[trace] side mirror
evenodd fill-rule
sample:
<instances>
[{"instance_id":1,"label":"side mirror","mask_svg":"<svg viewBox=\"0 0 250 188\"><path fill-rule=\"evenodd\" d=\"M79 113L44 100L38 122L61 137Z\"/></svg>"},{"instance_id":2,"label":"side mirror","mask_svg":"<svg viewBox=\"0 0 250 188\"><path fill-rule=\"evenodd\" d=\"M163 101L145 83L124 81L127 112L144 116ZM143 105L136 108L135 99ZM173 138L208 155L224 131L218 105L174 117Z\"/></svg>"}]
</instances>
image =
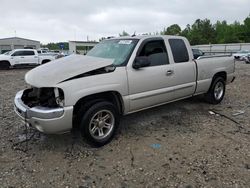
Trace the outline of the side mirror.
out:
<instances>
[{"instance_id":1,"label":"side mirror","mask_svg":"<svg viewBox=\"0 0 250 188\"><path fill-rule=\"evenodd\" d=\"M146 56L138 56L140 57L136 57L132 66L134 69L138 69L144 67L146 67L150 65L150 61L148 57Z\"/></svg>"}]
</instances>

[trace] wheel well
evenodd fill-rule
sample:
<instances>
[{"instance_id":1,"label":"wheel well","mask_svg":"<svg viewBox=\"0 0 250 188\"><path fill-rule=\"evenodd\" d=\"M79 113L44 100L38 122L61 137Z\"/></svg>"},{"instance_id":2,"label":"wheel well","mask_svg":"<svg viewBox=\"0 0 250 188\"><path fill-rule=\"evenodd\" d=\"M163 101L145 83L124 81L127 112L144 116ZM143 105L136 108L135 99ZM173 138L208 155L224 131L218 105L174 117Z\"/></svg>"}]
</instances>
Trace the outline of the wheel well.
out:
<instances>
[{"instance_id":1,"label":"wheel well","mask_svg":"<svg viewBox=\"0 0 250 188\"><path fill-rule=\"evenodd\" d=\"M226 82L227 78L227 73L224 71L216 73L213 77L213 80L218 77L222 77Z\"/></svg>"},{"instance_id":2,"label":"wheel well","mask_svg":"<svg viewBox=\"0 0 250 188\"><path fill-rule=\"evenodd\" d=\"M0 61L1 62L0 66L1 70L2 68L5 69L9 69L11 65L9 61L5 60L1 60L3 61Z\"/></svg>"},{"instance_id":3,"label":"wheel well","mask_svg":"<svg viewBox=\"0 0 250 188\"><path fill-rule=\"evenodd\" d=\"M9 61L5 60L4 60L0 61L0 62L4 62L9 64L10 65L11 65Z\"/></svg>"},{"instance_id":4,"label":"wheel well","mask_svg":"<svg viewBox=\"0 0 250 188\"><path fill-rule=\"evenodd\" d=\"M42 64L52 61L48 59L44 59L46 60L42 60Z\"/></svg>"},{"instance_id":5,"label":"wheel well","mask_svg":"<svg viewBox=\"0 0 250 188\"><path fill-rule=\"evenodd\" d=\"M121 96L119 92L113 91L106 91L108 92L103 92L86 96L78 100L76 104L74 105L73 114L73 126L76 127L79 122L78 121L77 117L79 110L81 110L83 106L85 106L87 111L89 107L97 102L105 100L106 101L110 102L116 106L118 110L119 114L123 114L124 108L123 101Z\"/></svg>"}]
</instances>

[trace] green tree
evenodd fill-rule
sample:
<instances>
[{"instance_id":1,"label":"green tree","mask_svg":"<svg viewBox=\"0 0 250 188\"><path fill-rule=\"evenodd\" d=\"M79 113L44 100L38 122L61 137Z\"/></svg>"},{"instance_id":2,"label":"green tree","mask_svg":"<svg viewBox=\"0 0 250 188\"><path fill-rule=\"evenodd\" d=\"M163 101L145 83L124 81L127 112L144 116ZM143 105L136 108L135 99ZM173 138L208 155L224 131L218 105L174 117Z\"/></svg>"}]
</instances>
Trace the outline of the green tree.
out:
<instances>
[{"instance_id":1,"label":"green tree","mask_svg":"<svg viewBox=\"0 0 250 188\"><path fill-rule=\"evenodd\" d=\"M186 37L189 41L191 37L190 36L191 32L191 28L189 24L188 23L186 27L183 31L182 29L181 36L182 36Z\"/></svg>"},{"instance_id":2,"label":"green tree","mask_svg":"<svg viewBox=\"0 0 250 188\"><path fill-rule=\"evenodd\" d=\"M50 43L41 45L41 47L48 48L51 50L62 50L60 48L60 44L63 43L64 45L64 50L69 50L69 46L68 42L59 42L57 43Z\"/></svg>"},{"instance_id":3,"label":"green tree","mask_svg":"<svg viewBox=\"0 0 250 188\"><path fill-rule=\"evenodd\" d=\"M180 35L181 33L181 28L178 24L174 24L168 27L169 28L164 28L164 29L161 33L161 34L166 35Z\"/></svg>"},{"instance_id":4,"label":"green tree","mask_svg":"<svg viewBox=\"0 0 250 188\"><path fill-rule=\"evenodd\" d=\"M244 42L250 42L250 14L244 21L243 32Z\"/></svg>"},{"instance_id":5,"label":"green tree","mask_svg":"<svg viewBox=\"0 0 250 188\"><path fill-rule=\"evenodd\" d=\"M130 36L128 32L127 34L127 32L123 30L123 32L119 34L120 37L125 36Z\"/></svg>"},{"instance_id":6,"label":"green tree","mask_svg":"<svg viewBox=\"0 0 250 188\"><path fill-rule=\"evenodd\" d=\"M190 42L192 45L201 44L205 44L214 43L215 41L215 31L214 27L211 23L209 19L205 19L203 20L197 19L193 25L192 24L191 29L189 34L189 38Z\"/></svg>"}]
</instances>

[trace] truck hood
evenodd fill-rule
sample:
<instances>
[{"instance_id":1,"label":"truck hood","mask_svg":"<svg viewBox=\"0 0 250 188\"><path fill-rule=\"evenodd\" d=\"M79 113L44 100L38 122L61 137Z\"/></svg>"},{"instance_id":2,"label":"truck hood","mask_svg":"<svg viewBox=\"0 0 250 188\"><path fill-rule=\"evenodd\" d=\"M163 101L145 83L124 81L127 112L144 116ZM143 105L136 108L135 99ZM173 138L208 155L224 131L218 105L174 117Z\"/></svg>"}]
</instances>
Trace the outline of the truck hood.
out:
<instances>
[{"instance_id":1,"label":"truck hood","mask_svg":"<svg viewBox=\"0 0 250 188\"><path fill-rule=\"evenodd\" d=\"M0 56L0 60L9 60L10 56L2 54Z\"/></svg>"},{"instance_id":2,"label":"truck hood","mask_svg":"<svg viewBox=\"0 0 250 188\"><path fill-rule=\"evenodd\" d=\"M110 65L113 63L113 59L107 59L88 56L78 55L71 55L66 57L58 59L33 69L26 74L25 77L25 81L32 86L37 87L54 87L59 83L70 78L90 71Z\"/></svg>"}]
</instances>

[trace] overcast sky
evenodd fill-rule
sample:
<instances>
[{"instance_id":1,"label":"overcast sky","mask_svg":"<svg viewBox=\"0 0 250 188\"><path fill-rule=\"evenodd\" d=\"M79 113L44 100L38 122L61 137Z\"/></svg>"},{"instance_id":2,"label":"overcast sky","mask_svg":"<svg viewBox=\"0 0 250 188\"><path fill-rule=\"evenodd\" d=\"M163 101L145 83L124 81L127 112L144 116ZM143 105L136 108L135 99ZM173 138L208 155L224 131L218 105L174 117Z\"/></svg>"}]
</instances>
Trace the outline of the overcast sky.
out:
<instances>
[{"instance_id":1,"label":"overcast sky","mask_svg":"<svg viewBox=\"0 0 250 188\"><path fill-rule=\"evenodd\" d=\"M250 13L250 0L87 0L0 0L0 10L1 14L0 25L0 38L11 37L15 36L15 31L17 36L41 41L43 43L63 41L74 40L87 40L87 35L90 40L97 40L102 37L112 36L116 36L124 30L131 34L135 31L138 33L154 32L163 30L163 28L176 23L180 25L183 29L187 24L191 24L198 18L202 19L207 18L214 23L218 20L225 20L231 23L236 20L242 22Z\"/></svg>"}]
</instances>

